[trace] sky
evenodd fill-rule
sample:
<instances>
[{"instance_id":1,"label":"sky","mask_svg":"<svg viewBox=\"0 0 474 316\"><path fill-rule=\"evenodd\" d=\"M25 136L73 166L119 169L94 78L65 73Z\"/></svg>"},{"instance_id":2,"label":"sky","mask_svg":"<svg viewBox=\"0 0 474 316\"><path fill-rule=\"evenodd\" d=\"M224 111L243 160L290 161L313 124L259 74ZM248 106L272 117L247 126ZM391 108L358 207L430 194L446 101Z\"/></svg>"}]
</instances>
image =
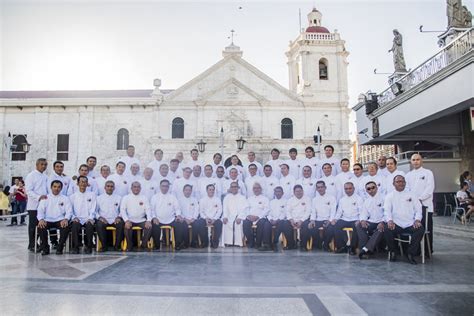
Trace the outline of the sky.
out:
<instances>
[{"instance_id":1,"label":"sky","mask_svg":"<svg viewBox=\"0 0 474 316\"><path fill-rule=\"evenodd\" d=\"M423 24L425 30L443 31L447 24L445 0L403 1L366 0L296 1L108 1L44 1L0 0L0 90L40 90L131 89L153 89L153 79L161 78L163 89L176 89L220 60L222 51L229 43L230 30L235 29L234 43L243 49L243 58L284 86L288 88L288 73L285 54L289 42L299 35L299 8L302 13L302 27L308 26L306 15L314 6L323 13L322 24L332 32L336 28L346 42L346 49L350 52L348 75L350 106L354 106L360 93L369 90L380 92L387 87L387 75L373 75L374 68L383 73L393 72L392 56L388 52L392 45L392 30L397 28L403 36L405 57L408 68L414 68L439 50L437 43L437 33L419 33L419 26ZM464 0L464 4L473 10L473 1Z\"/></svg>"}]
</instances>

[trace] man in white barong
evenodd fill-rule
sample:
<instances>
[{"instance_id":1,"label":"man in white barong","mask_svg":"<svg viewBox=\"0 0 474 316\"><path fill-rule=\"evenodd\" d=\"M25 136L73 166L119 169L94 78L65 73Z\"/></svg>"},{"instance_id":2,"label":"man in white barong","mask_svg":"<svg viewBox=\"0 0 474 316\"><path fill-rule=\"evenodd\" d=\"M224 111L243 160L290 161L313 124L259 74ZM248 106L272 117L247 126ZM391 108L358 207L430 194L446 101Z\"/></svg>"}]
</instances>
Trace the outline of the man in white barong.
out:
<instances>
[{"instance_id":1,"label":"man in white barong","mask_svg":"<svg viewBox=\"0 0 474 316\"><path fill-rule=\"evenodd\" d=\"M239 185L236 181L230 184L229 192L224 199L223 204L223 230L222 243L226 246L242 246L243 238L243 233L242 224L247 215L248 209L248 203L244 195L239 194Z\"/></svg>"}]
</instances>

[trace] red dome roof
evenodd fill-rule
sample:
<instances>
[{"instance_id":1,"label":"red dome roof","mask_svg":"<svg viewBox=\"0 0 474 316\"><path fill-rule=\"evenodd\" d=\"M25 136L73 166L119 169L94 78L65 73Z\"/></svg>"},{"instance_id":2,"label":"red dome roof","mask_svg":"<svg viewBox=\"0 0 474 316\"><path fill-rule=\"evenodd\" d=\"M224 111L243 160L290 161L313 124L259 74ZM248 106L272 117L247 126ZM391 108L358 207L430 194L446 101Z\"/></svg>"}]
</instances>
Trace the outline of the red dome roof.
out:
<instances>
[{"instance_id":1,"label":"red dome roof","mask_svg":"<svg viewBox=\"0 0 474 316\"><path fill-rule=\"evenodd\" d=\"M328 29L324 27L320 26L311 26L306 29L306 32L313 33L330 33Z\"/></svg>"}]
</instances>

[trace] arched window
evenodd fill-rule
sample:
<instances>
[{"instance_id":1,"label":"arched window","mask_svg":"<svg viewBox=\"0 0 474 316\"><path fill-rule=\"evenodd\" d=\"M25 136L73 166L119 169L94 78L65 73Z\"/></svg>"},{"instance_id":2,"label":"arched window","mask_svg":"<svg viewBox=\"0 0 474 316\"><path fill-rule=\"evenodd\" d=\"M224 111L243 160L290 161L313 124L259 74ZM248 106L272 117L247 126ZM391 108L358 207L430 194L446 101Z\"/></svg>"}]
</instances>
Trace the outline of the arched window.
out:
<instances>
[{"instance_id":1,"label":"arched window","mask_svg":"<svg viewBox=\"0 0 474 316\"><path fill-rule=\"evenodd\" d=\"M117 150L126 150L129 145L129 132L127 129L123 128L122 128L118 130L117 135Z\"/></svg>"},{"instance_id":2,"label":"arched window","mask_svg":"<svg viewBox=\"0 0 474 316\"><path fill-rule=\"evenodd\" d=\"M26 160L26 153L25 153L23 148L23 144L27 143L26 135L22 135L20 134L18 135L13 135L12 142L13 147L12 154L12 161L22 161Z\"/></svg>"},{"instance_id":3,"label":"arched window","mask_svg":"<svg viewBox=\"0 0 474 316\"><path fill-rule=\"evenodd\" d=\"M328 63L327 59L323 58L319 60L319 79L322 80L328 80Z\"/></svg>"},{"instance_id":4,"label":"arched window","mask_svg":"<svg viewBox=\"0 0 474 316\"><path fill-rule=\"evenodd\" d=\"M281 122L281 138L284 139L293 139L293 125L292 120L288 118L284 118Z\"/></svg>"},{"instance_id":5,"label":"arched window","mask_svg":"<svg viewBox=\"0 0 474 316\"><path fill-rule=\"evenodd\" d=\"M184 138L184 121L182 118L178 117L172 120L172 137L173 139L180 138Z\"/></svg>"}]
</instances>

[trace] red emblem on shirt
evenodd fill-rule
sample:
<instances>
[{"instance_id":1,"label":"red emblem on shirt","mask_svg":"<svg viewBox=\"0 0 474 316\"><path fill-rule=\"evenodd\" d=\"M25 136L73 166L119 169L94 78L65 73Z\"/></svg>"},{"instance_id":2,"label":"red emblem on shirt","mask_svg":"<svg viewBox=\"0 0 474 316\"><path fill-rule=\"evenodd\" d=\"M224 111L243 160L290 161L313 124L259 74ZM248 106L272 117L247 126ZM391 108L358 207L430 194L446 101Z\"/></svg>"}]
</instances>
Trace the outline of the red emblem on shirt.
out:
<instances>
[{"instance_id":1,"label":"red emblem on shirt","mask_svg":"<svg viewBox=\"0 0 474 316\"><path fill-rule=\"evenodd\" d=\"M143 206L144 203L141 201L139 203L140 206Z\"/></svg>"}]
</instances>

